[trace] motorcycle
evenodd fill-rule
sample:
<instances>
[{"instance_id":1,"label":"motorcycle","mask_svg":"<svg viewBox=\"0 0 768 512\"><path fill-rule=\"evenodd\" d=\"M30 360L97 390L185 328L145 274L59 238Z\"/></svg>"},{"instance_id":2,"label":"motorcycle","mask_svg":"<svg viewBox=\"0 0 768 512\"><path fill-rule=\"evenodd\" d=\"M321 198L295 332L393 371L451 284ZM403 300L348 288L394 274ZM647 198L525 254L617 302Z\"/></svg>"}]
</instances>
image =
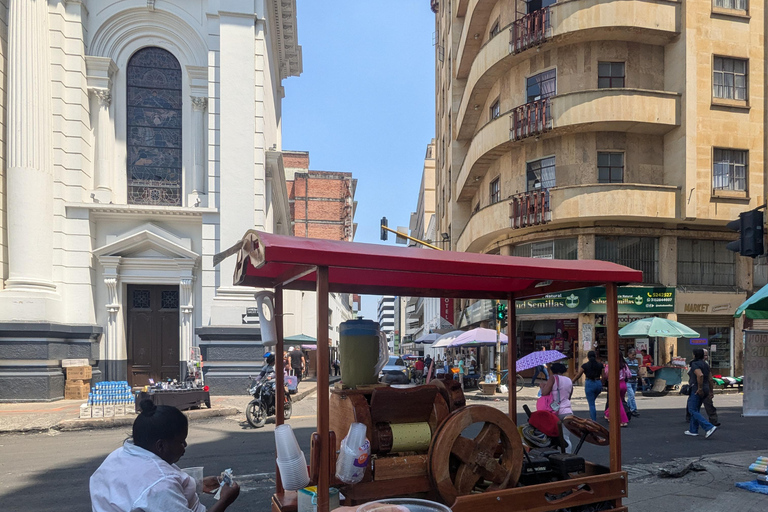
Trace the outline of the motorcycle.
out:
<instances>
[{"instance_id":1,"label":"motorcycle","mask_svg":"<svg viewBox=\"0 0 768 512\"><path fill-rule=\"evenodd\" d=\"M262 379L256 379L251 375L252 382L247 391L255 398L246 406L246 416L249 424L255 428L260 428L264 426L268 417L275 415L276 411L275 405L276 397L276 381L273 373ZM290 419L292 412L292 401L287 388L284 394L284 420Z\"/></svg>"}]
</instances>

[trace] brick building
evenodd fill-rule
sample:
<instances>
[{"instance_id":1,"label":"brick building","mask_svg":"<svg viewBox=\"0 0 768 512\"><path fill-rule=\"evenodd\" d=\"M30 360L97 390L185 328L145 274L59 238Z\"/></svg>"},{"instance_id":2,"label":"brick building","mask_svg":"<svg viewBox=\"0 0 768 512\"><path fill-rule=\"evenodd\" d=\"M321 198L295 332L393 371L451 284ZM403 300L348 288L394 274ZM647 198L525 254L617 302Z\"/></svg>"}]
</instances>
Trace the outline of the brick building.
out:
<instances>
[{"instance_id":1,"label":"brick building","mask_svg":"<svg viewBox=\"0 0 768 512\"><path fill-rule=\"evenodd\" d=\"M354 197L357 180L352 178L352 174L347 172L317 171L309 169L309 152L287 151L283 153L291 217L293 224L293 232L294 236L335 240L353 241L356 225L353 220L356 204Z\"/></svg>"}]
</instances>

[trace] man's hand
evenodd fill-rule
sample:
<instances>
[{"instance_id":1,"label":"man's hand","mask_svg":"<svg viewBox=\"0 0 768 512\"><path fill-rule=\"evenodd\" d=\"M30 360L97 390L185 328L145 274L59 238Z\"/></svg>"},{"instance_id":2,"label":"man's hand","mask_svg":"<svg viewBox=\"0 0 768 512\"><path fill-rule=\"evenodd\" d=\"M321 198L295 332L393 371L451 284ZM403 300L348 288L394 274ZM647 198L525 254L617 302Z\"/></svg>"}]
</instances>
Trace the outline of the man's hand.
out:
<instances>
[{"instance_id":1,"label":"man's hand","mask_svg":"<svg viewBox=\"0 0 768 512\"><path fill-rule=\"evenodd\" d=\"M218 489L220 485L219 478L216 476L208 476L203 479L203 492L205 493L212 494Z\"/></svg>"},{"instance_id":2,"label":"man's hand","mask_svg":"<svg viewBox=\"0 0 768 512\"><path fill-rule=\"evenodd\" d=\"M704 391L702 389L698 389L696 393L698 396L703 397L704 397Z\"/></svg>"},{"instance_id":3,"label":"man's hand","mask_svg":"<svg viewBox=\"0 0 768 512\"><path fill-rule=\"evenodd\" d=\"M239 495L240 489L239 485L236 482L231 485L225 484L222 488L220 496L220 500L228 505L232 503L236 500Z\"/></svg>"}]
</instances>

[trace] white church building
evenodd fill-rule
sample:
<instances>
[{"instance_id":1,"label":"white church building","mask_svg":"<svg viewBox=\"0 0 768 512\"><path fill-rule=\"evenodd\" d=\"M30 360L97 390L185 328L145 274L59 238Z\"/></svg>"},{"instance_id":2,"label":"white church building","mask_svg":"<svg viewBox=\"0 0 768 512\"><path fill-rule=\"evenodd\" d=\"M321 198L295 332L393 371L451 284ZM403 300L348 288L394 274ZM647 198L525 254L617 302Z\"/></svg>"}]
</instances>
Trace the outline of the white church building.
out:
<instances>
[{"instance_id":1,"label":"white church building","mask_svg":"<svg viewBox=\"0 0 768 512\"><path fill-rule=\"evenodd\" d=\"M298 44L295 0L0 0L0 247L0 401L57 399L63 396L62 358L88 358L94 368L94 379L126 380L133 385L183 376L190 347L200 345L205 359L207 384L218 393L243 393L248 373L256 372L263 356L252 291L232 287L233 257L214 268L212 255L231 246L250 228L288 235L291 222L281 155L281 105L284 79L302 73L301 48Z\"/></svg>"}]
</instances>

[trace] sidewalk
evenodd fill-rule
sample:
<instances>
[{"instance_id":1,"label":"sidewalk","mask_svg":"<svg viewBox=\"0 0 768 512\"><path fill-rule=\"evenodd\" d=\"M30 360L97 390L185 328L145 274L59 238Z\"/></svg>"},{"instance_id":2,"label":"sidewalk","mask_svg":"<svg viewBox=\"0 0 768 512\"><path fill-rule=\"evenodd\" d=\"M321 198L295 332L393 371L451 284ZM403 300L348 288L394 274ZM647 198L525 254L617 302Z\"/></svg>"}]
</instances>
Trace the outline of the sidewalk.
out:
<instances>
[{"instance_id":1,"label":"sidewalk","mask_svg":"<svg viewBox=\"0 0 768 512\"><path fill-rule=\"evenodd\" d=\"M132 424L136 416L135 414L111 418L79 419L79 407L86 401L80 400L60 400L51 402L0 403L0 433L21 433L47 431L52 429L65 431L74 430L118 427ZM252 399L249 394L228 396L211 396L211 407L185 411L190 421L208 418L243 414L246 406ZM298 393L291 396L294 402L299 401L317 390L317 382L313 379L308 379L301 382L298 387ZM330 377L332 383L339 378Z\"/></svg>"}]
</instances>

